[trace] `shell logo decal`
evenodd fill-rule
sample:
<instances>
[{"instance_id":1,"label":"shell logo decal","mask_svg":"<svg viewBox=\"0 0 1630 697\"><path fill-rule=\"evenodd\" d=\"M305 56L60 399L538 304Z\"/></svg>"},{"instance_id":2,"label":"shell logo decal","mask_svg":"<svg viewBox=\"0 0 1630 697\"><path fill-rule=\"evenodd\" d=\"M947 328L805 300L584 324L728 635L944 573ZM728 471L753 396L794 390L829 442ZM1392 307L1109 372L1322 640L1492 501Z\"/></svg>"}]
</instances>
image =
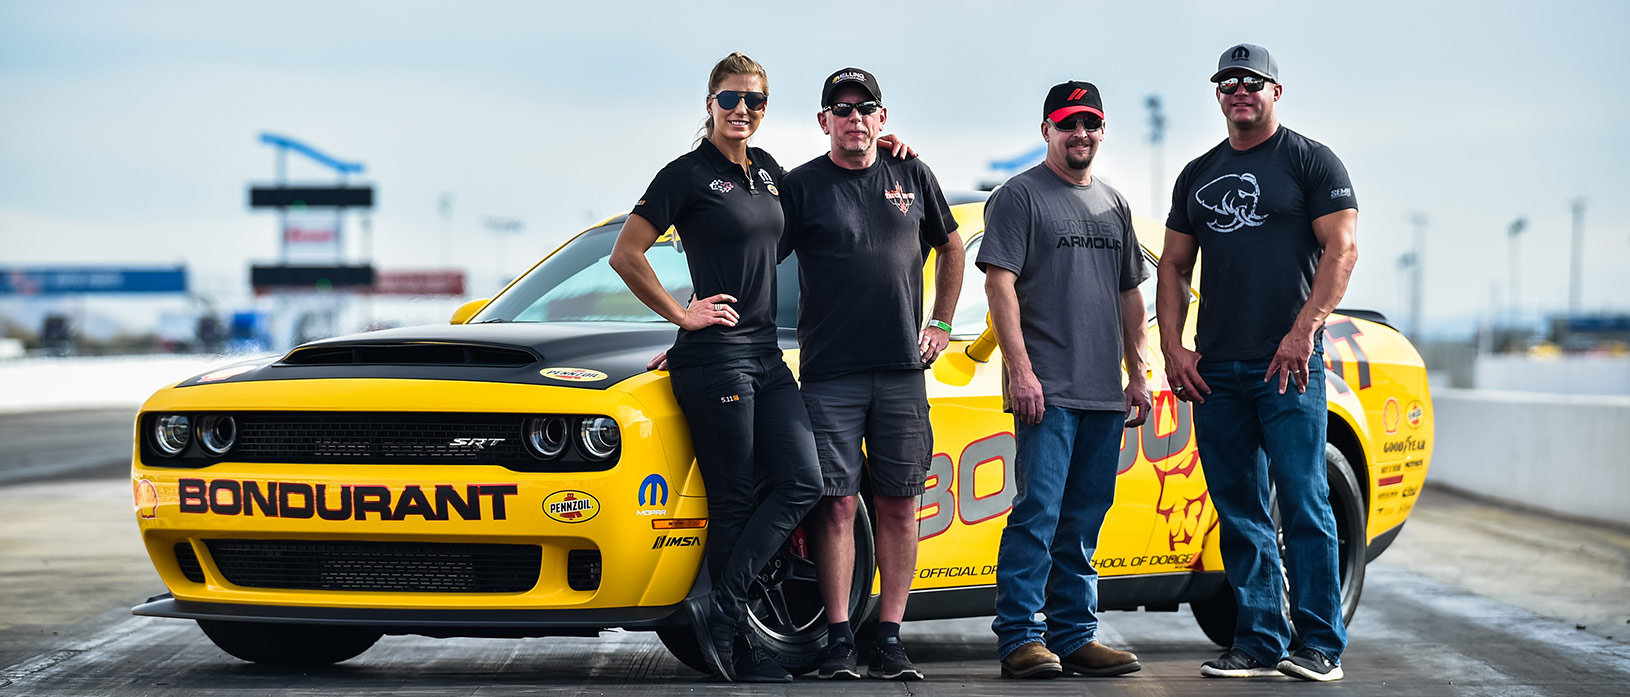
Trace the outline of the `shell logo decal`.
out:
<instances>
[{"instance_id":1,"label":"shell logo decal","mask_svg":"<svg viewBox=\"0 0 1630 697\"><path fill-rule=\"evenodd\" d=\"M600 505L595 497L585 492L573 490L554 492L546 497L542 505L544 511L549 518L564 523L578 523L585 522L595 517L600 510Z\"/></svg>"},{"instance_id":2,"label":"shell logo decal","mask_svg":"<svg viewBox=\"0 0 1630 697\"><path fill-rule=\"evenodd\" d=\"M1384 429L1387 434L1395 434L1398 429L1400 418L1400 408L1399 404L1395 398L1388 398L1383 408L1383 415L1382 422Z\"/></svg>"},{"instance_id":3,"label":"shell logo decal","mask_svg":"<svg viewBox=\"0 0 1630 697\"><path fill-rule=\"evenodd\" d=\"M159 500L155 485L147 479L138 479L133 481L133 492L134 506L137 513L142 519L156 519Z\"/></svg>"},{"instance_id":4,"label":"shell logo decal","mask_svg":"<svg viewBox=\"0 0 1630 697\"><path fill-rule=\"evenodd\" d=\"M605 373L589 369L570 367L552 367L543 369L539 372L542 376L553 379L570 382L591 382L604 380L609 376Z\"/></svg>"}]
</instances>

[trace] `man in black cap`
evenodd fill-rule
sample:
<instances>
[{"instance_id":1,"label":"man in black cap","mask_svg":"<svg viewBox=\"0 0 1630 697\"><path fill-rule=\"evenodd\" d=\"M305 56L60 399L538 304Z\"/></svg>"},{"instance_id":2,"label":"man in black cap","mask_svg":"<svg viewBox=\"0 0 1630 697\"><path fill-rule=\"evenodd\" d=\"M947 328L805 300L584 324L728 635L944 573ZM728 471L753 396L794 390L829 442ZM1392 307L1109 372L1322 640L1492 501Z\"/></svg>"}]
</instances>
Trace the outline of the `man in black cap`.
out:
<instances>
[{"instance_id":1,"label":"man in black cap","mask_svg":"<svg viewBox=\"0 0 1630 697\"><path fill-rule=\"evenodd\" d=\"M1099 90L1091 83L1073 81L1054 86L1046 96L1040 130L1048 149L1043 163L1010 179L990 197L985 210L986 228L978 258L1004 363L1004 408L1015 416L1017 494L1002 535L998 556L995 630L1004 677L1051 678L1066 672L1105 677L1141 670L1136 655L1097 642L1097 572L1091 564L1103 520L1113 501L1122 432L1146 421L1151 403L1146 381L1144 301L1137 286L1148 277L1126 199L1092 173L1092 164L1107 131ZM1121 386L1123 360L1128 381Z\"/></svg>"},{"instance_id":2,"label":"man in black cap","mask_svg":"<svg viewBox=\"0 0 1630 697\"><path fill-rule=\"evenodd\" d=\"M1159 270L1157 312L1167 375L1176 397L1193 402L1194 430L1211 497L1219 513L1221 553L1238 609L1234 640L1230 650L1201 667L1207 677L1247 677L1283 674L1317 682L1341 679L1340 657L1347 641L1343 618L1335 518L1329 504L1325 457L1327 416L1321 330L1344 293L1356 258L1357 204L1347 171L1330 149L1278 124L1275 107L1283 92L1275 59L1261 46L1241 44L1224 51L1211 80L1227 123L1228 139L1185 166L1175 185ZM1192 271L1201 252L1206 258L1194 351L1182 345ZM1269 508L1270 485L1274 486L1283 527L1284 565L1290 576L1290 620L1294 622L1297 645L1281 608L1285 592L1278 541Z\"/></svg>"},{"instance_id":3,"label":"man in black cap","mask_svg":"<svg viewBox=\"0 0 1630 697\"><path fill-rule=\"evenodd\" d=\"M855 556L853 531L864 461L876 510L876 555L881 581L880 619L866 674L873 678L920 680L923 674L910 662L898 635L915 569L918 538L916 508L933 454L924 372L947 346L963 268L963 247L947 201L932 171L920 160L879 157L877 141L887 117L876 78L865 70L845 67L824 80L819 121L832 149L786 174L780 195L786 221L783 254L797 252L801 287L799 320L800 376L824 478L824 496L810 520L820 589L829 620L829 642L818 672L820 678L858 678L857 652L848 614ZM923 318L923 265L927 248L936 252L935 300L929 318Z\"/></svg>"}]
</instances>

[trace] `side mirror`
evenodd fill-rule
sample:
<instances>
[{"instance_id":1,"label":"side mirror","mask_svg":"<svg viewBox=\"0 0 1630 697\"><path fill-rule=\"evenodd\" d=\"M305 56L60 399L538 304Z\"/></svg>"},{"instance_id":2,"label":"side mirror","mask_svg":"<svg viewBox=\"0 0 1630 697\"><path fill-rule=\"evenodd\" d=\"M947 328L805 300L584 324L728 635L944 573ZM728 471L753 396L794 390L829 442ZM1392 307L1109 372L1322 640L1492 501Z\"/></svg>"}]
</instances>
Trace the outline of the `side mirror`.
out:
<instances>
[{"instance_id":1,"label":"side mirror","mask_svg":"<svg viewBox=\"0 0 1630 697\"><path fill-rule=\"evenodd\" d=\"M996 334L991 316L987 313L985 330L971 343L966 347L965 352L968 357L977 363L985 363L989 361L998 345Z\"/></svg>"},{"instance_id":2,"label":"side mirror","mask_svg":"<svg viewBox=\"0 0 1630 697\"><path fill-rule=\"evenodd\" d=\"M489 302L491 298L481 298L466 302L456 309L451 318L450 323L455 325L464 324L479 310Z\"/></svg>"}]
</instances>

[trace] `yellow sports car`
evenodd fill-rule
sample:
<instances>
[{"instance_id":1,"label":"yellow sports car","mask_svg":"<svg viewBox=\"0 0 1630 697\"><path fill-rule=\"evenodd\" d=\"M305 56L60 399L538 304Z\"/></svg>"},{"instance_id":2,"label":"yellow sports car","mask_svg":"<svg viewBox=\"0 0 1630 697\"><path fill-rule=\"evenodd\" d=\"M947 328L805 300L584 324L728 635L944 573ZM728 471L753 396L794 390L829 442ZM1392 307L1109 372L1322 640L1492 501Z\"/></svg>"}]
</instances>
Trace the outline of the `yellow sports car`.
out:
<instances>
[{"instance_id":1,"label":"yellow sports car","mask_svg":"<svg viewBox=\"0 0 1630 697\"><path fill-rule=\"evenodd\" d=\"M646 371L646 361L672 342L675 330L633 297L607 263L622 217L584 231L491 298L466 303L446 326L395 329L304 344L275 360L243 364L186 380L157 392L140 410L132 471L135 511L144 543L169 592L135 608L135 614L194 619L222 650L248 661L300 664L329 663L357 656L384 634L506 637L595 634L606 627L655 631L681 661L702 666L688 627L709 584L701 562L707 535L706 495L666 373ZM1000 360L975 269L985 194L951 194L970 263L952 345L932 369L929 386L936 450L919 510L920 554L907 620L992 615L997 544L1014 492L1012 417L1000 411ZM1345 311L1331 317L1325 335L1329 388L1328 470L1340 541L1344 611L1356 610L1366 565L1397 536L1423 484L1432 447L1432 409L1422 360L1405 339L1374 313ZM1124 434L1116 496L1096 553L1102 609L1174 610L1189 602L1206 636L1226 644L1232 635L1234 608L1218 553L1218 525L1193 441L1189 405L1172 398L1155 353L1154 414L1147 425ZM826 632L805 538L797 533L757 578L750 601L753 627L794 672L812 669ZM870 523L863 505L857 519L853 617L876 612ZM647 255L675 298L689 297L683 242L670 230ZM794 367L797 272L784 267L779 292L783 347ZM1140 220L1141 240L1159 242L1159 226ZM1154 280L1143 287L1152 308Z\"/></svg>"}]
</instances>

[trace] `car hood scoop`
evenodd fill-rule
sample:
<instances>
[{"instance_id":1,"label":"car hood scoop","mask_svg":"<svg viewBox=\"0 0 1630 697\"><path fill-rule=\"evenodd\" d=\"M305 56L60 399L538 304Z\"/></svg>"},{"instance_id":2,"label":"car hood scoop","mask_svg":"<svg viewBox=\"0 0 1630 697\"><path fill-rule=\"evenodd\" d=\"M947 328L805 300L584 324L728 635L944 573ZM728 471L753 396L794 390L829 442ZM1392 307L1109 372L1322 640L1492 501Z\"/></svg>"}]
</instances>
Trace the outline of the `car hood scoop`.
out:
<instances>
[{"instance_id":1,"label":"car hood scoop","mask_svg":"<svg viewBox=\"0 0 1630 697\"><path fill-rule=\"evenodd\" d=\"M673 345L676 329L665 323L557 322L553 323L499 323L468 325L437 325L386 330L317 341L299 346L274 363L200 375L178 385L182 387L223 382L334 378L391 378L504 382L603 389L642 372L651 357Z\"/></svg>"}]
</instances>

